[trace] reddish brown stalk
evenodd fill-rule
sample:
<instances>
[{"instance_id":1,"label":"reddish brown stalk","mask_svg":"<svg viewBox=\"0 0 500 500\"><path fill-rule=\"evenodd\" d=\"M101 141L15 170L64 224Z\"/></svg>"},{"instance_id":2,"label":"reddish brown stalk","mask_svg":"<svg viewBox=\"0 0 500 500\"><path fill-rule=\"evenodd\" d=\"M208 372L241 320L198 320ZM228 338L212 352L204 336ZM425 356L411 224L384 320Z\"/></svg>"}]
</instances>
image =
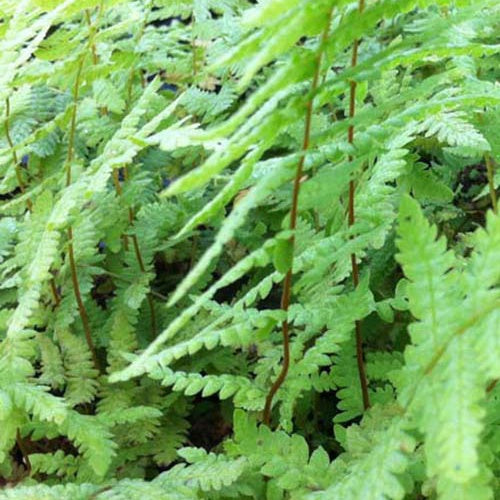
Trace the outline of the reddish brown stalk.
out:
<instances>
[{"instance_id":1,"label":"reddish brown stalk","mask_svg":"<svg viewBox=\"0 0 500 500\"><path fill-rule=\"evenodd\" d=\"M151 327L153 338L157 336L157 325L156 316L153 299L151 293L148 293L147 296L148 305L150 310ZM140 263L139 258L139 254L140 252L137 240L137 238L134 234L132 237L134 245L134 249L138 262ZM141 272L145 272L144 266L140 264Z\"/></svg>"},{"instance_id":2,"label":"reddish brown stalk","mask_svg":"<svg viewBox=\"0 0 500 500\"><path fill-rule=\"evenodd\" d=\"M92 356L95 368L102 372L97 356L95 346L93 342L88 315L82 299L77 272L77 268L74 255L73 238L73 233L71 225L67 230L68 238L68 253L72 283L75 296L87 344ZM66 161L66 186L70 186L72 181L72 171L71 164L73 159L76 125L77 109L81 76L86 55L85 51L79 62L73 88L73 108L71 118ZM94 31L92 25L90 25L90 32L88 46L92 47ZM99 9L98 20L102 11L102 1Z\"/></svg>"},{"instance_id":3,"label":"reddish brown stalk","mask_svg":"<svg viewBox=\"0 0 500 500\"><path fill-rule=\"evenodd\" d=\"M134 79L134 71L133 69L130 73L127 85L127 105L126 110L128 111L130 107L132 100L133 81ZM142 74L141 77L141 84L143 80Z\"/></svg>"},{"instance_id":4,"label":"reddish brown stalk","mask_svg":"<svg viewBox=\"0 0 500 500\"><path fill-rule=\"evenodd\" d=\"M493 211L495 213L497 213L498 209L497 199L495 187L494 182L494 165L490 155L486 153L485 158L485 162L486 164L488 181L490 197L492 205Z\"/></svg>"},{"instance_id":5,"label":"reddish brown stalk","mask_svg":"<svg viewBox=\"0 0 500 500\"><path fill-rule=\"evenodd\" d=\"M133 244L134 250L139 267L142 273L146 273L144 263L140 249L138 239L136 234L132 234L131 237ZM157 328L156 315L154 307L154 302L150 293L148 293L147 298L150 311L151 321L151 326L153 337L156 337L157 333ZM129 208L129 221L133 224L134 213L132 209L133 208Z\"/></svg>"},{"instance_id":6,"label":"reddish brown stalk","mask_svg":"<svg viewBox=\"0 0 500 500\"><path fill-rule=\"evenodd\" d=\"M140 248L138 239L136 234L132 234L131 237L137 262L142 273L146 273L144 262ZM148 305L150 310L151 322L151 326L153 337L156 337L157 333L157 326L156 315L154 307L154 302L151 294L147 294ZM118 197L122 195L122 188L120 183L117 168L113 172L113 180ZM135 215L133 208L129 207L128 212L129 223L132 225L134 221ZM124 247L127 252L129 247L128 240L128 236L124 234L123 237ZM125 180L128 180L128 171L127 167L123 167Z\"/></svg>"},{"instance_id":7,"label":"reddish brown stalk","mask_svg":"<svg viewBox=\"0 0 500 500\"><path fill-rule=\"evenodd\" d=\"M94 65L98 65L98 57L95 43L93 40L93 36L90 45L90 47L92 55L92 60ZM85 14L86 20L90 30L92 30L93 26L91 20L90 13L89 9L85 9ZM101 115L107 115L108 113L108 109L104 106L103 106L99 108Z\"/></svg>"},{"instance_id":8,"label":"reddish brown stalk","mask_svg":"<svg viewBox=\"0 0 500 500\"><path fill-rule=\"evenodd\" d=\"M493 390L496 386L498 382L498 379L495 379L489 384L486 390L487 393L489 393L493 391Z\"/></svg>"},{"instance_id":9,"label":"reddish brown stalk","mask_svg":"<svg viewBox=\"0 0 500 500\"><path fill-rule=\"evenodd\" d=\"M137 261L142 274L146 272L137 236L135 234L131 236ZM154 304L151 294L148 294L147 298L150 311L152 332L154 337L156 337L157 331L157 325ZM119 178L118 169L114 169L112 175L116 193L120 198L122 195L122 189ZM131 102L134 71L134 68L130 72L127 87L128 101L127 109ZM147 15L141 27L137 38L137 42L142 38L146 23ZM135 216L133 209L129 207L128 212L130 224L133 224ZM122 237L125 250L128 251L129 247L128 237L125 233ZM92 45L92 50L94 58L94 65L97 64L98 60L95 50L95 45ZM126 166L123 169L125 180L128 181L128 170ZM87 9L86 14L87 21L90 27L90 16Z\"/></svg>"},{"instance_id":10,"label":"reddish brown stalk","mask_svg":"<svg viewBox=\"0 0 500 500\"><path fill-rule=\"evenodd\" d=\"M69 241L68 248L68 253L70 265L72 282L76 300L84 331L86 339L89 349L91 352L95 368L101 371L94 344L92 339L90 325L87 312L84 304L82 298L79 285L72 241L73 235L71 226L68 229L68 237Z\"/></svg>"},{"instance_id":11,"label":"reddish brown stalk","mask_svg":"<svg viewBox=\"0 0 500 500\"><path fill-rule=\"evenodd\" d=\"M496 214L498 211L497 197L494 182L494 163L489 154L485 154L485 162L486 164L488 181L490 197L492 205L493 212ZM487 393L491 393L498 383L498 379L494 379L488 386L487 389Z\"/></svg>"},{"instance_id":12,"label":"reddish brown stalk","mask_svg":"<svg viewBox=\"0 0 500 500\"><path fill-rule=\"evenodd\" d=\"M126 111L130 108L132 101L132 93L135 69L133 66L129 74L127 86L127 94ZM135 44L138 45L144 33L147 23L147 18L148 12L145 12L144 19L136 36ZM141 85L144 89L146 85L146 80L142 71L140 71ZM151 7L148 1L145 6L148 10Z\"/></svg>"},{"instance_id":13,"label":"reddish brown stalk","mask_svg":"<svg viewBox=\"0 0 500 500\"><path fill-rule=\"evenodd\" d=\"M193 33L191 42L192 48L192 62L193 76L193 80L195 80L197 76L198 61L197 60L197 43L196 39L194 35L194 30L193 28L192 32ZM193 18L193 26L194 28L194 16Z\"/></svg>"},{"instance_id":14,"label":"reddish brown stalk","mask_svg":"<svg viewBox=\"0 0 500 500\"><path fill-rule=\"evenodd\" d=\"M9 121L10 115L10 102L9 98L6 98L6 117L4 125L5 133L9 146L12 152L13 160L15 167L16 176L21 193L24 194L26 190L26 188L24 184L19 166L19 162L18 158L10 133ZM52 292L53 296L56 306L59 304L60 300L53 277L50 282ZM33 205L29 197L26 201L27 209L31 212L33 208Z\"/></svg>"},{"instance_id":15,"label":"reddish brown stalk","mask_svg":"<svg viewBox=\"0 0 500 500\"><path fill-rule=\"evenodd\" d=\"M68 147L66 159L66 187L72 184L72 172L71 163L73 159L74 145L76 126L77 108L77 104L79 93L80 80L85 58L85 53L81 58L78 65L77 72L73 89L73 107L70 125L70 132L68 142Z\"/></svg>"},{"instance_id":16,"label":"reddish brown stalk","mask_svg":"<svg viewBox=\"0 0 500 500\"><path fill-rule=\"evenodd\" d=\"M356 351L357 364L364 408L366 411L370 406L370 402L368 390L368 385L363 356L363 345L361 329L361 321L355 321ZM355 223L355 183L352 179L349 184L348 217L348 223L350 227ZM349 118L353 120L356 110L356 97L357 81L351 80L350 86ZM351 263L353 284L355 288L359 285L359 271L356 256L353 252L351 255ZM351 68L357 67L359 40L355 40L353 45L351 61ZM348 142L352 145L354 141L354 125L350 124L348 130ZM358 9L360 15L364 10L365 4L364 0L359 0ZM352 156L349 156L349 163L353 160Z\"/></svg>"},{"instance_id":17,"label":"reddish brown stalk","mask_svg":"<svg viewBox=\"0 0 500 500\"><path fill-rule=\"evenodd\" d=\"M95 500L103 493L112 489L112 486L107 486L98 490L92 494L89 498L89 500Z\"/></svg>"},{"instance_id":18,"label":"reddish brown stalk","mask_svg":"<svg viewBox=\"0 0 500 500\"><path fill-rule=\"evenodd\" d=\"M53 296L54 302L56 307L58 307L60 303L60 299L59 294L56 287L54 278L51 278L50 283L51 291Z\"/></svg>"},{"instance_id":19,"label":"reddish brown stalk","mask_svg":"<svg viewBox=\"0 0 500 500\"><path fill-rule=\"evenodd\" d=\"M196 47L195 40L194 38L192 42L193 54L193 59L192 63L193 69L193 79L195 79L197 75L197 62Z\"/></svg>"},{"instance_id":20,"label":"reddish brown stalk","mask_svg":"<svg viewBox=\"0 0 500 500\"><path fill-rule=\"evenodd\" d=\"M4 124L4 128L7 141L11 150L15 169L16 176L21 193L24 194L25 192L25 186L22 177L18 158L10 133L10 99L7 97L5 102L6 106L6 116ZM28 210L31 211L32 209L32 201L28 198L26 202Z\"/></svg>"},{"instance_id":21,"label":"reddish brown stalk","mask_svg":"<svg viewBox=\"0 0 500 500\"><path fill-rule=\"evenodd\" d=\"M98 57L97 55L95 43L92 41L91 43L91 47L93 62L94 65L97 65L98 61ZM87 23L90 29L91 27L92 29L92 24L90 16L90 13L88 9L85 10L85 15Z\"/></svg>"},{"instance_id":22,"label":"reddish brown stalk","mask_svg":"<svg viewBox=\"0 0 500 500\"><path fill-rule=\"evenodd\" d=\"M25 444L19 429L17 429L16 436L16 442L23 459L26 466L26 476L30 476L32 468L31 463L29 458L29 454L25 446Z\"/></svg>"},{"instance_id":23,"label":"reddish brown stalk","mask_svg":"<svg viewBox=\"0 0 500 500\"><path fill-rule=\"evenodd\" d=\"M113 182L115 187L115 191L120 198L122 194L122 188L119 179L118 169L114 169L112 174ZM129 248L128 241L128 237L126 234L122 234L122 238L124 247L127 252Z\"/></svg>"},{"instance_id":24,"label":"reddish brown stalk","mask_svg":"<svg viewBox=\"0 0 500 500\"><path fill-rule=\"evenodd\" d=\"M311 123L312 119L314 95L318 85L324 46L328 36L333 11L330 11L328 22L323 32L316 60L316 66L310 90L310 94L307 104L305 122L305 126L302 149L302 154L298 163L294 180L293 189L292 200L290 212L290 228L292 235L289 240L292 250L292 255L295 244L295 232L297 221L298 203L302 174L305 161L305 157L310 145ZM265 406L263 414L263 423L269 427L273 398L285 380L290 366L290 339L289 330L290 328L287 316L290 303L293 272L291 264L284 279L281 300L281 309L285 312L286 316L282 324L283 352L283 361L280 373L270 389L265 402Z\"/></svg>"}]
</instances>

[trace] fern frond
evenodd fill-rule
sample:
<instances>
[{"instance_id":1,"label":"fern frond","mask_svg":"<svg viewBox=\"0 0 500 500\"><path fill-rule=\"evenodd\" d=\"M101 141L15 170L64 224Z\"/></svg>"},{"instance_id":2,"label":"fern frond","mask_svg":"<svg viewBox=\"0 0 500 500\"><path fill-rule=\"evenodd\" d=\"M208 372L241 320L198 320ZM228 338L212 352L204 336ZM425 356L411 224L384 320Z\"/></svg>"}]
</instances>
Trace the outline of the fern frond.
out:
<instances>
[{"instance_id":1,"label":"fern frond","mask_svg":"<svg viewBox=\"0 0 500 500\"><path fill-rule=\"evenodd\" d=\"M494 292L479 305L473 296L485 289L481 286L471 293L461 291L459 274L456 261L452 253L446 250L446 241L442 238L436 241L436 228L428 224L417 204L406 197L402 203L400 215L399 259L410 281L407 289L410 309L419 322L409 326L414 345L408 348L405 355L406 365L403 371L408 377L411 372L421 380L416 389L421 398L425 394L436 410L422 407L413 393L410 400L420 417L420 426L426 435L426 452L429 475L438 474L438 490L441 484L466 484L470 481L474 482L479 473L478 447L483 425L484 410L481 406L482 393L486 381L480 367L476 366L473 346L478 334L486 326L482 319L489 319L497 308L498 298ZM490 287L486 281L486 290Z\"/></svg>"},{"instance_id":2,"label":"fern frond","mask_svg":"<svg viewBox=\"0 0 500 500\"><path fill-rule=\"evenodd\" d=\"M353 445L346 455L343 465L343 477L329 487L323 492L310 494L306 497L312 499L323 498L343 498L347 500L360 498L403 499L405 495L405 488L398 478L405 470L409 461L405 455L411 453L415 445L414 441L402 428L402 421L396 417L385 430L372 431L370 437L353 436L358 430L355 425L347 430L352 435ZM361 445L355 446L359 441Z\"/></svg>"}]
</instances>

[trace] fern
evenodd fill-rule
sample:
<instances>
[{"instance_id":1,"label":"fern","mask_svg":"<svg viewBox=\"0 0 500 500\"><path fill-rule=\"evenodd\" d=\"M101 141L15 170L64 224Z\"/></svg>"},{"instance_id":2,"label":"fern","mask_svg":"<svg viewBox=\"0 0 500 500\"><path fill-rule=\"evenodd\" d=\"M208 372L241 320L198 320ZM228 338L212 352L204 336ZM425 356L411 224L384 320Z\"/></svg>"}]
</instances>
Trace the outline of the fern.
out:
<instances>
[{"instance_id":1,"label":"fern","mask_svg":"<svg viewBox=\"0 0 500 500\"><path fill-rule=\"evenodd\" d=\"M272 0L24 1L0 3L0 395L0 498L13 499L264 499L492 499L500 492L499 424L500 220L497 211L500 161L498 63L500 9L496 0L369 0Z\"/></svg>"}]
</instances>

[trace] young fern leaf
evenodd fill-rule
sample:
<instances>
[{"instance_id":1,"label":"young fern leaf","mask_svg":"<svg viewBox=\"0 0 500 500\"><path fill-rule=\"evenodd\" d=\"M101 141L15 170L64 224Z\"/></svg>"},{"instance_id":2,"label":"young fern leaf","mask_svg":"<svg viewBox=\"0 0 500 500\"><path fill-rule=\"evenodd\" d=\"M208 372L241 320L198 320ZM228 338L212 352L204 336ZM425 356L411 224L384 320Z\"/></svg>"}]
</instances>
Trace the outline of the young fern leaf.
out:
<instances>
[{"instance_id":1,"label":"young fern leaf","mask_svg":"<svg viewBox=\"0 0 500 500\"><path fill-rule=\"evenodd\" d=\"M361 329L361 322L358 320L355 325L356 339L356 356L360 383L363 401L363 406L366 411L370 406L370 400L368 392L368 383L364 364L363 345ZM355 180L351 179L349 186L348 217L348 223L350 227L355 224ZM349 118L354 118L355 114L357 84L355 80L351 80L350 85L349 108ZM359 272L356 254L351 254L351 261L353 285L357 287L359 283ZM359 40L355 38L352 52L351 63L351 67L356 67L358 56ZM348 141L351 146L354 142L354 126L350 125L348 129ZM358 5L359 14L362 15L365 7L365 0L359 0ZM352 161L352 156L349 156L349 161Z\"/></svg>"},{"instance_id":2,"label":"young fern leaf","mask_svg":"<svg viewBox=\"0 0 500 500\"><path fill-rule=\"evenodd\" d=\"M178 302L196 282L206 270L213 259L221 253L224 245L232 238L237 228L242 225L248 212L256 206L267 196L291 177L289 161L277 165L273 173L262 178L254 186L240 203L235 207L231 213L225 220L213 244L205 253L195 266L177 288L173 295L169 300L168 305L171 306ZM253 154L253 163L257 160ZM260 149L258 154L263 154Z\"/></svg>"},{"instance_id":3,"label":"young fern leaf","mask_svg":"<svg viewBox=\"0 0 500 500\"><path fill-rule=\"evenodd\" d=\"M400 251L398 258L410 282L407 289L410 311L419 321L411 325L409 329L413 345L407 348L405 355L406 364L403 371L405 377L416 377L420 379L417 394L403 395L404 400L411 402L411 411L418 415L419 427L426 435L425 446L428 471L429 476L437 475L439 491L453 491L453 484L474 484L480 473L479 443L484 424L483 398L488 377L474 352L479 340L487 335L488 328L498 316L499 292L488 289L498 278L498 274L493 273L493 281L487 279L481 284L473 274L464 276L467 284L474 282L474 288L465 285L460 276L456 259L450 251L446 251L446 241L442 238L436 240L437 229L426 221L418 204L406 196L400 206L398 247ZM489 246L489 238L483 236L482 243ZM424 400L431 401L431 405L423 405ZM482 266L475 270L480 276ZM489 223L495 225L495 215ZM494 233L490 237L498 238ZM493 265L493 270L499 266Z\"/></svg>"},{"instance_id":4,"label":"young fern leaf","mask_svg":"<svg viewBox=\"0 0 500 500\"><path fill-rule=\"evenodd\" d=\"M299 193L302 175L305 159L305 155L309 148L314 95L316 91L319 81L324 46L328 38L333 11L333 9L330 9L327 22L320 40L316 56L316 67L311 86L309 99L307 103L302 151L296 170L294 181L290 213L290 223L289 227L292 234L289 240L290 254L289 266L284 279L280 306L287 316L290 304L293 273L293 259L295 243L295 231L297 223ZM270 424L272 404L274 396L285 380L290 366L290 355L289 320L286 316L282 323L283 347L283 362L281 371L277 378L271 387L267 396L263 414L263 421L266 425Z\"/></svg>"},{"instance_id":5,"label":"young fern leaf","mask_svg":"<svg viewBox=\"0 0 500 500\"><path fill-rule=\"evenodd\" d=\"M413 450L415 443L413 439L403 431L401 419L397 418L389 424L386 430L373 433L370 437L370 446L367 450L353 451L352 456L348 456L343 478L333 484L323 492L310 494L306 497L310 500L337 498L349 500L355 500L359 498L401 500L405 498L405 489L398 478L405 470L408 465L408 460L405 455Z\"/></svg>"},{"instance_id":6,"label":"young fern leaf","mask_svg":"<svg viewBox=\"0 0 500 500\"><path fill-rule=\"evenodd\" d=\"M267 265L270 261L269 248L272 244L263 244L263 247L255 251L240 261L215 283L205 292L195 300L193 304L187 308L150 344L146 350L142 353L128 366L124 369L120 371L112 373L109 378L111 382L125 381L146 372L150 364L154 359L153 355L158 352L159 347L167 341L175 336L200 310L213 296L218 290L237 280L242 276L250 269L254 267Z\"/></svg>"},{"instance_id":7,"label":"young fern leaf","mask_svg":"<svg viewBox=\"0 0 500 500\"><path fill-rule=\"evenodd\" d=\"M382 499L491 500L497 492L499 475L500 219L496 213L499 149L498 27L500 10L497 0L260 0L110 0L2 0L0 31L0 367L0 498L16 500L49 498L90 500L157 499ZM354 335L363 320L363 353ZM92 351L102 364L102 376L93 365Z\"/></svg>"}]
</instances>

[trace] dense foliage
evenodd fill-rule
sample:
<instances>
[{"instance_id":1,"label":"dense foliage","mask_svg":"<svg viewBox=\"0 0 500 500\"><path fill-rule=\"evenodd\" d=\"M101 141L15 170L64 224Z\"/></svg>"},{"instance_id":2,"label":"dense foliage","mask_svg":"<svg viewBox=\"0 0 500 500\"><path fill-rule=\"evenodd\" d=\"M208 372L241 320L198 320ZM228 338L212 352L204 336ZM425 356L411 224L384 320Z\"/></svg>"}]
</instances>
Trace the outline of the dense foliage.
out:
<instances>
[{"instance_id":1,"label":"dense foliage","mask_svg":"<svg viewBox=\"0 0 500 500\"><path fill-rule=\"evenodd\" d=\"M500 218L496 213L500 152L500 10L499 0L260 0L0 0L0 113L3 133L0 137L0 499L240 499L366 500L399 499L486 500L500 497L500 255Z\"/></svg>"}]
</instances>

